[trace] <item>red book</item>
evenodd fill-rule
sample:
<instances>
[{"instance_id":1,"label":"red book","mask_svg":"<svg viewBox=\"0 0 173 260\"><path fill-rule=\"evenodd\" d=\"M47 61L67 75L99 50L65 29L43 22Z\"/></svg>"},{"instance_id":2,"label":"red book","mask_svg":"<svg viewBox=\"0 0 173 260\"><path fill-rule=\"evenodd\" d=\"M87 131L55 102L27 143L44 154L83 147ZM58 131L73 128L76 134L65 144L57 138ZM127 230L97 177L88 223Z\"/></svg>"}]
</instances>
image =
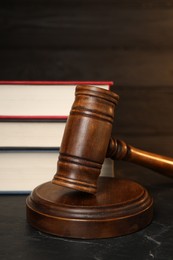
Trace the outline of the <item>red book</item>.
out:
<instances>
[{"instance_id":1,"label":"red book","mask_svg":"<svg viewBox=\"0 0 173 260\"><path fill-rule=\"evenodd\" d=\"M74 100L74 94L76 85L92 85L104 88L109 89L113 82L109 81L0 81L0 121L23 121L30 120L28 121L37 120L54 120L52 121L61 120L66 120Z\"/></svg>"},{"instance_id":2,"label":"red book","mask_svg":"<svg viewBox=\"0 0 173 260\"><path fill-rule=\"evenodd\" d=\"M32 81L0 81L0 134L1 138L0 149L0 162L2 174L0 176L0 193L30 192L35 187L41 183L52 179L56 171L56 165L58 154L58 148L60 147L66 121L68 115L75 97L75 89L76 85L93 85L108 89L114 83L110 82L66 82L54 81L50 82ZM106 173L112 174L112 162L107 158L102 168L102 176Z\"/></svg>"},{"instance_id":3,"label":"red book","mask_svg":"<svg viewBox=\"0 0 173 260\"><path fill-rule=\"evenodd\" d=\"M7 149L15 147L25 148L29 149L38 147L42 148L44 147L51 148L60 147L67 117L69 113L73 102L75 98L75 89L76 85L93 85L108 89L112 84L112 82L66 82L54 81L50 82L30 81L0 81L0 135L3 136L0 145L0 149L5 148Z\"/></svg>"}]
</instances>

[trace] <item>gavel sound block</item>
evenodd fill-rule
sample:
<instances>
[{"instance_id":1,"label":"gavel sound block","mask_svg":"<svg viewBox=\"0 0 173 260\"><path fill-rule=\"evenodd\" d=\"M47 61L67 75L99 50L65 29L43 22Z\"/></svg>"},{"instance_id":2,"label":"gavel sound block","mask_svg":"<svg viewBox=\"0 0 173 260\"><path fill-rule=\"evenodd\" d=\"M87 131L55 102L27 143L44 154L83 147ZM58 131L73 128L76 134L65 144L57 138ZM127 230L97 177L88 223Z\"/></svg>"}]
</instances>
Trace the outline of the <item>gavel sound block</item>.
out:
<instances>
[{"instance_id":1,"label":"gavel sound block","mask_svg":"<svg viewBox=\"0 0 173 260\"><path fill-rule=\"evenodd\" d=\"M111 137L115 108L118 101L118 96L113 92L92 86L77 86L76 91L76 97L69 116L67 122L61 146L57 167L57 172L53 178L52 182L48 182L36 187L26 201L28 222L34 227L44 232L58 236L89 239L113 237L131 233L143 228L151 222L153 215L153 200L146 189L136 182L125 179L119 179L111 177L99 177L102 165L106 156L113 159L126 160L145 166L171 176L173 172L173 163L172 159L141 151Z\"/></svg>"}]
</instances>

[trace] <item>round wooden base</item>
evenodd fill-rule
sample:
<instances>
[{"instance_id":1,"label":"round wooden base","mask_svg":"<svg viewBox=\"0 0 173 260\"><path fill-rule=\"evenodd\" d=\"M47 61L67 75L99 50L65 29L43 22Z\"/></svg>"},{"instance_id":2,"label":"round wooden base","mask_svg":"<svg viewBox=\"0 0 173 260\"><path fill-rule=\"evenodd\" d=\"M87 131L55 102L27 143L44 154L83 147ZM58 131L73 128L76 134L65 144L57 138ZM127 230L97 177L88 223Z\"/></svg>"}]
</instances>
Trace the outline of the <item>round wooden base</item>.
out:
<instances>
[{"instance_id":1,"label":"round wooden base","mask_svg":"<svg viewBox=\"0 0 173 260\"><path fill-rule=\"evenodd\" d=\"M120 236L134 232L143 228L151 222L153 214L152 205L153 207L153 200L145 189L140 185L135 182L128 180L119 180L115 178L107 177L99 177L98 190L95 195L73 190L53 184L50 182L45 183L35 188L31 195L27 199L26 203L27 209L27 219L30 224L41 231L58 236L65 237L88 239L103 238Z\"/></svg>"}]
</instances>

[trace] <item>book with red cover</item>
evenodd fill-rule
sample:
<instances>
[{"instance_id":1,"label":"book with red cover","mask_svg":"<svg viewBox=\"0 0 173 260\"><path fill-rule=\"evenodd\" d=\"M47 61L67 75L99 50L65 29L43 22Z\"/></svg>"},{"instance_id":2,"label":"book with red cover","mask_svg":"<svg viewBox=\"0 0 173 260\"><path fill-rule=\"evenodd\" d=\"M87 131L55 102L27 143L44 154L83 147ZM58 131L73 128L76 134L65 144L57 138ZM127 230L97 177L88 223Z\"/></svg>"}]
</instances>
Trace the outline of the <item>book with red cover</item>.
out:
<instances>
[{"instance_id":1,"label":"book with red cover","mask_svg":"<svg viewBox=\"0 0 173 260\"><path fill-rule=\"evenodd\" d=\"M2 136L0 144L0 149L7 147L8 151L10 147L22 148L43 147L51 148L60 146L66 122L67 117L69 113L75 97L75 89L76 85L93 85L108 89L109 89L113 82L80 81L4 81L0 81L0 136Z\"/></svg>"},{"instance_id":2,"label":"book with red cover","mask_svg":"<svg viewBox=\"0 0 173 260\"><path fill-rule=\"evenodd\" d=\"M113 83L112 81L0 81L0 121L9 121L32 120L55 120L66 120L74 100L74 94L76 85L92 85L104 88L108 90Z\"/></svg>"},{"instance_id":3,"label":"book with red cover","mask_svg":"<svg viewBox=\"0 0 173 260\"><path fill-rule=\"evenodd\" d=\"M69 82L53 81L0 81L0 134L1 138L0 147L0 169L2 173L0 176L0 193L28 193L36 186L43 182L51 180L56 171L56 164L66 121L68 115L75 97L75 89L76 85L93 85L104 88L109 89L113 82L105 81L107 82L85 81L80 82L74 81ZM102 168L102 175L112 174L112 162L107 158Z\"/></svg>"}]
</instances>

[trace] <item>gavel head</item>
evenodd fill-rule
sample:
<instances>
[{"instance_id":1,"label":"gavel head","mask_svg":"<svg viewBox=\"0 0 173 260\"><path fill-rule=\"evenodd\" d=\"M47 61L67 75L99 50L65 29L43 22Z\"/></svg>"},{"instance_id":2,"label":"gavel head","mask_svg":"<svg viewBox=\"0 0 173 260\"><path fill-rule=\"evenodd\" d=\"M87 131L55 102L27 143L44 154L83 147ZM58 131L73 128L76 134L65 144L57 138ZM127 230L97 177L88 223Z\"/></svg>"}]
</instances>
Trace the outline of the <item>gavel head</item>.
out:
<instances>
[{"instance_id":1,"label":"gavel head","mask_svg":"<svg viewBox=\"0 0 173 260\"><path fill-rule=\"evenodd\" d=\"M92 86L76 86L75 100L72 106L66 125L60 149L59 159L57 165L57 171L52 182L55 184L90 193L95 193L97 189L97 180L100 174L101 168L105 158L111 136L112 128L112 124L114 119L115 107L118 101L118 95L108 90Z\"/></svg>"}]
</instances>

